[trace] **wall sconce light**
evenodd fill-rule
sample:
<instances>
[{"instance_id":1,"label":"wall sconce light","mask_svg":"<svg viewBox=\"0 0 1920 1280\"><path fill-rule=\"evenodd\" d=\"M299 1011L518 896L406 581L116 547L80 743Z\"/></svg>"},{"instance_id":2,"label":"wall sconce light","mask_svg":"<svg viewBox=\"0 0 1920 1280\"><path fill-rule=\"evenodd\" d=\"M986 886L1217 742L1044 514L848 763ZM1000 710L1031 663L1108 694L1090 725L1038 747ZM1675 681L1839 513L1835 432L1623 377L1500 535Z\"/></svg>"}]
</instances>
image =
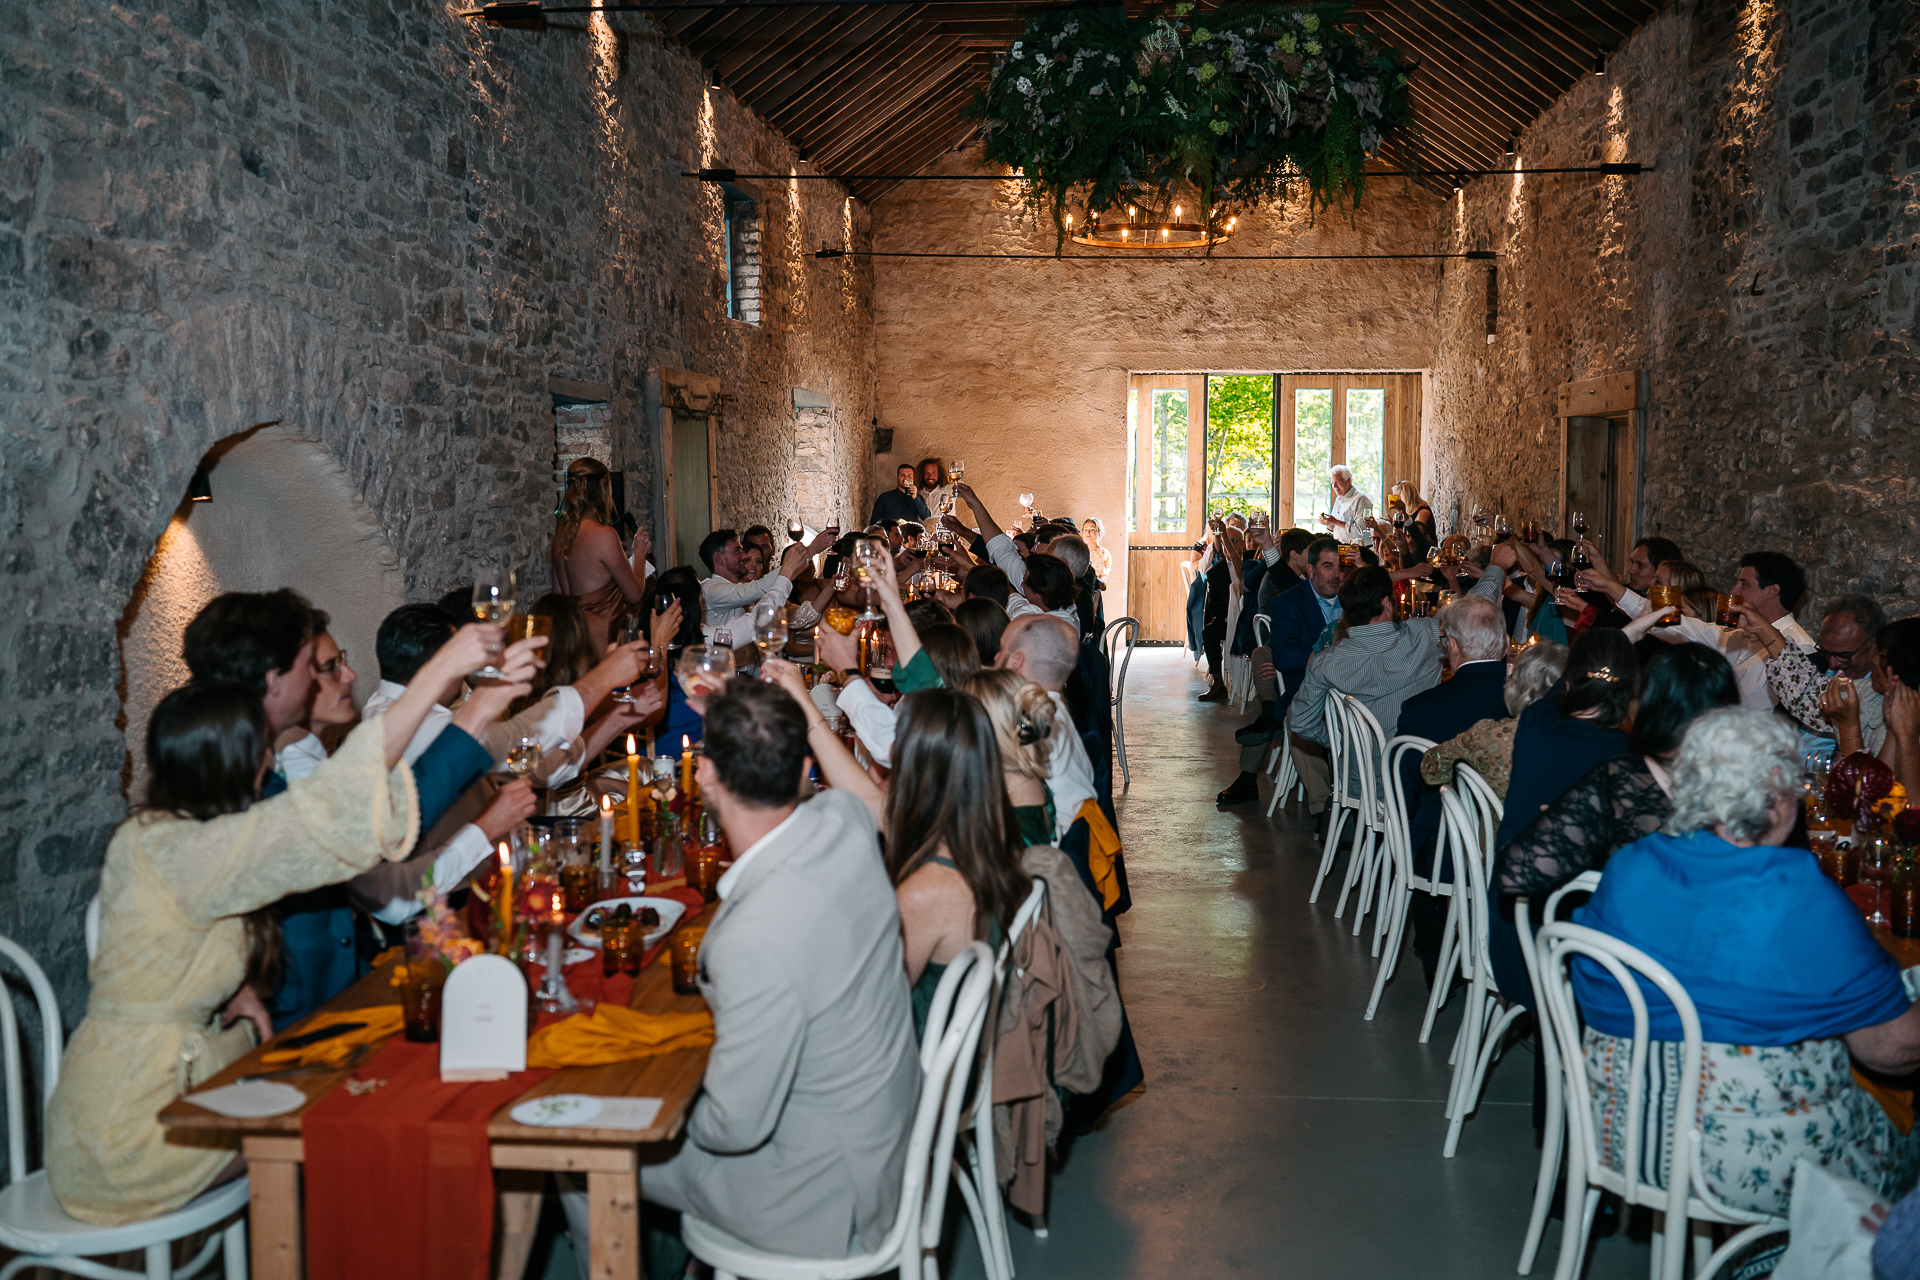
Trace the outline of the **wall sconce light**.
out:
<instances>
[{"instance_id":1,"label":"wall sconce light","mask_svg":"<svg viewBox=\"0 0 1920 1280\"><path fill-rule=\"evenodd\" d=\"M1597 50L1593 65L1593 75L1603 77L1606 73L1606 64L1607 54L1605 50Z\"/></svg>"},{"instance_id":2,"label":"wall sconce light","mask_svg":"<svg viewBox=\"0 0 1920 1280\"><path fill-rule=\"evenodd\" d=\"M187 496L190 502L212 502L212 496L208 471L203 467L197 467L190 480Z\"/></svg>"},{"instance_id":3,"label":"wall sconce light","mask_svg":"<svg viewBox=\"0 0 1920 1280\"><path fill-rule=\"evenodd\" d=\"M1516 154L1518 138L1517 131L1509 135L1504 154L1510 157Z\"/></svg>"}]
</instances>

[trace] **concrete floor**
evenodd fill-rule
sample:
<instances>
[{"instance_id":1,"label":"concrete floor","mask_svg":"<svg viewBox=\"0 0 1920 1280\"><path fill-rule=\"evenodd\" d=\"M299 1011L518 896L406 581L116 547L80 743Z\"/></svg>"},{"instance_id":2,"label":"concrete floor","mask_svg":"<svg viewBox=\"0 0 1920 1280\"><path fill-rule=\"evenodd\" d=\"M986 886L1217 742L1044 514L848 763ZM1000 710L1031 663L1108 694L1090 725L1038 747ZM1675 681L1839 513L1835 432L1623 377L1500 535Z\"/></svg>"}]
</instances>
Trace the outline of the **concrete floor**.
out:
<instances>
[{"instance_id":1,"label":"concrete floor","mask_svg":"<svg viewBox=\"0 0 1920 1280\"><path fill-rule=\"evenodd\" d=\"M1124 718L1133 781L1118 806L1134 905L1122 920L1121 985L1148 1077L1144 1090L1075 1145L1053 1181L1050 1238L1013 1228L1015 1260L1020 1276L1158 1280L1175 1276L1490 1277L1515 1274L1538 1158L1530 1118L1532 1055L1520 1047L1495 1066L1480 1110L1468 1121L1455 1159L1441 1157L1450 1042L1458 1023L1458 1001L1444 1011L1428 1046L1416 1043L1427 991L1409 951L1373 1022L1362 1017L1375 972L1368 929L1359 940L1331 914L1338 884L1314 907L1306 903L1319 851L1299 810L1265 817L1266 778L1260 805L1221 810L1212 799L1235 773L1232 731L1246 716L1194 700L1205 684L1175 649L1141 649L1128 676ZM1598 1241L1587 1275L1595 1280L1646 1274L1648 1246L1617 1237ZM960 1231L950 1276L966 1280L982 1275L969 1230ZM1532 1274L1551 1276L1560 1234L1554 1222Z\"/></svg>"},{"instance_id":2,"label":"concrete floor","mask_svg":"<svg viewBox=\"0 0 1920 1280\"><path fill-rule=\"evenodd\" d=\"M1517 1046L1495 1068L1454 1160L1441 1157L1450 1042L1458 1024L1458 1000L1443 1012L1428 1046L1416 1042L1428 992L1409 951L1373 1022L1362 1017L1375 972L1368 929L1358 940L1332 914L1338 883L1313 907L1306 903L1319 851L1299 810L1264 816L1270 783L1262 777L1262 804L1220 810L1212 798L1235 774L1232 730L1247 717L1222 706L1194 702L1205 683L1175 649L1139 649L1128 676L1124 719L1133 781L1118 805L1134 904L1122 921L1122 989L1146 1071L1146 1087L1074 1145L1052 1181L1051 1236L1043 1241L1018 1224L1011 1230L1016 1267L1022 1279L1166 1280L1171 1277L1496 1277L1515 1274L1538 1160L1530 1118L1531 1052ZM1598 1241L1586 1275L1592 1280L1646 1275L1649 1247L1618 1236ZM970 1228L956 1225L948 1277L977 1280L983 1275ZM561 1236L534 1274L573 1280L570 1243ZM1551 1222L1533 1276L1551 1276L1559 1244L1559 1223ZM965 1218L956 1199L948 1222Z\"/></svg>"}]
</instances>

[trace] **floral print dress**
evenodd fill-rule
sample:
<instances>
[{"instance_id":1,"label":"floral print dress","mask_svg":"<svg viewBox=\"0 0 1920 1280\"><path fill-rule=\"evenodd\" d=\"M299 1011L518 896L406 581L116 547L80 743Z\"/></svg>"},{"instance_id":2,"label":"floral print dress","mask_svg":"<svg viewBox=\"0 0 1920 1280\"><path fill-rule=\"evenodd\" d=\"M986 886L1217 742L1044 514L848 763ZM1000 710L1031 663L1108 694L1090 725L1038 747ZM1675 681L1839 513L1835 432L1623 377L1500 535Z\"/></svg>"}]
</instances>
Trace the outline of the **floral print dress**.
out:
<instances>
[{"instance_id":1,"label":"floral print dress","mask_svg":"<svg viewBox=\"0 0 1920 1280\"><path fill-rule=\"evenodd\" d=\"M1781 1046L1704 1043L1696 1120L1701 1133L1700 1167L1708 1187L1731 1207L1787 1217L1795 1162L1802 1158L1870 1188L1889 1204L1912 1188L1920 1171L1920 1126L1903 1135L1879 1104L1854 1081L1845 1043L1837 1037ZM1631 1040L1585 1030L1586 1065L1602 1158L1616 1172L1624 1168ZM1663 1187L1681 1081L1681 1043L1660 1040L1648 1057L1649 1099L1641 1149L1641 1178Z\"/></svg>"}]
</instances>

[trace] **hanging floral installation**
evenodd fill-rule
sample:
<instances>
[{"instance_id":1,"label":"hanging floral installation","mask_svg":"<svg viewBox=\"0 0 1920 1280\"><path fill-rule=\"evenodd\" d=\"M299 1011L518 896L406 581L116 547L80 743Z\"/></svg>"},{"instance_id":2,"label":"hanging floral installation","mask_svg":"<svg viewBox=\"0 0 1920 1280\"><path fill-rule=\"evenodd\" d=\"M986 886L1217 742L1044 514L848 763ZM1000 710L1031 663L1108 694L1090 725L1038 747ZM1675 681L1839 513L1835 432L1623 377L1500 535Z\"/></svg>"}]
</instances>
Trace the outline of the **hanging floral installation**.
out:
<instances>
[{"instance_id":1,"label":"hanging floral installation","mask_svg":"<svg viewBox=\"0 0 1920 1280\"><path fill-rule=\"evenodd\" d=\"M983 124L986 159L1016 169L1032 205L1049 213L1064 245L1069 199L1095 214L1130 203L1158 210L1191 190L1209 228L1222 207L1250 208L1303 184L1316 208L1356 209L1364 190L1363 167L1387 138L1406 128L1410 114L1407 63L1337 3L1297 6L1231 3L1200 13L1184 2L1132 17L1118 5L1036 11L970 110Z\"/></svg>"}]
</instances>

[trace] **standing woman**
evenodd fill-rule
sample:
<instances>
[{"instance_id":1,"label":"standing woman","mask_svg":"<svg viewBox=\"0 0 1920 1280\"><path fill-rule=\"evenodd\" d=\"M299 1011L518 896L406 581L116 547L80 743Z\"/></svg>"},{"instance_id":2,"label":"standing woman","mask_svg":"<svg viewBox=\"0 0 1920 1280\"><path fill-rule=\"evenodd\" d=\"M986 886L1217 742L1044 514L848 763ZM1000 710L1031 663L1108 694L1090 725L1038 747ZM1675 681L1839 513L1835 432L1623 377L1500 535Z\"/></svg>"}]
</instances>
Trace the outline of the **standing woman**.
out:
<instances>
[{"instance_id":1,"label":"standing woman","mask_svg":"<svg viewBox=\"0 0 1920 1280\"><path fill-rule=\"evenodd\" d=\"M1401 498L1407 517L1406 533L1411 541L1414 559L1424 560L1428 551L1438 542L1437 528L1433 511L1429 503L1421 497L1412 481L1400 481L1393 486L1392 492Z\"/></svg>"},{"instance_id":2,"label":"standing woman","mask_svg":"<svg viewBox=\"0 0 1920 1280\"><path fill-rule=\"evenodd\" d=\"M587 614L596 653L604 652L611 632L630 607L640 602L650 567L645 559L651 544L644 530L636 533L631 558L623 551L613 512L609 469L595 458L581 456L568 465L566 485L551 547L552 580L557 591L573 596Z\"/></svg>"},{"instance_id":3,"label":"standing woman","mask_svg":"<svg viewBox=\"0 0 1920 1280\"><path fill-rule=\"evenodd\" d=\"M1104 524L1097 516L1089 516L1082 520L1081 535L1089 549L1090 564L1096 576L1104 582L1110 578L1113 570L1112 554L1103 544Z\"/></svg>"},{"instance_id":4,"label":"standing woman","mask_svg":"<svg viewBox=\"0 0 1920 1280\"><path fill-rule=\"evenodd\" d=\"M170 1144L157 1112L244 1054L253 1043L243 1027L219 1028L214 1015L247 983L269 977L280 935L268 908L286 896L345 880L383 860L403 859L418 838L421 814L404 751L430 708L468 672L484 663L499 629L470 624L429 659L401 697L354 730L336 753L280 795L259 798L272 753L261 698L245 685L196 681L162 698L147 728L149 787L145 802L110 839L100 882L100 949L90 968L91 993L85 1017L65 1050L60 1078L48 1108L45 1162L50 1187L65 1212L82 1221L114 1227L174 1211L244 1166L230 1146ZM482 686L467 703L479 726L527 686L504 682ZM515 682L532 673L535 642L520 642L499 660Z\"/></svg>"}]
</instances>

